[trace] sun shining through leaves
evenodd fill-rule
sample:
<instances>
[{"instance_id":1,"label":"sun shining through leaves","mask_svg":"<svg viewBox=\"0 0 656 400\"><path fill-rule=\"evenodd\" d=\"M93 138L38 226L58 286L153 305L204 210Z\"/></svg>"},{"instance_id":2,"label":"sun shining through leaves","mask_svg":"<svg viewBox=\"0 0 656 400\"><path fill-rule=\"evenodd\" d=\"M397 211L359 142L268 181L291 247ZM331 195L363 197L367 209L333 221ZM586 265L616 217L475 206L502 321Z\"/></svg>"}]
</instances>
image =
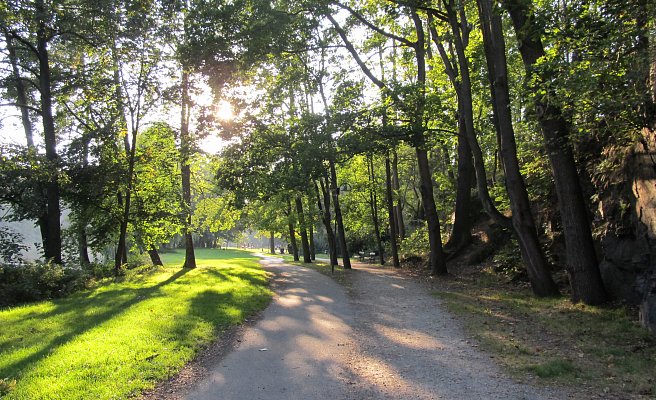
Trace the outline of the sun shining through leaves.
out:
<instances>
[{"instance_id":1,"label":"sun shining through leaves","mask_svg":"<svg viewBox=\"0 0 656 400\"><path fill-rule=\"evenodd\" d=\"M217 119L224 122L231 121L235 116L233 112L231 104L227 100L222 100L216 105L215 115Z\"/></svg>"}]
</instances>

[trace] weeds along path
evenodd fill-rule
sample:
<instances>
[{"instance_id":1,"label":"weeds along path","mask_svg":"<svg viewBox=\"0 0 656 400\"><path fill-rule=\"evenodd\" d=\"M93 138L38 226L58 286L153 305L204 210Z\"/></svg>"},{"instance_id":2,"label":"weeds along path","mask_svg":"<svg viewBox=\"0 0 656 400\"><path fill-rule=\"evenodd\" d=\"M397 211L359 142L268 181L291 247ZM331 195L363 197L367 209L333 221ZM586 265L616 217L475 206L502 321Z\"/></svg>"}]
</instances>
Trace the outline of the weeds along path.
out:
<instances>
[{"instance_id":1,"label":"weeds along path","mask_svg":"<svg viewBox=\"0 0 656 400\"><path fill-rule=\"evenodd\" d=\"M347 288L338 284L332 279L313 270L284 264L278 259L266 257L263 261L265 268L273 272L276 297L257 323L246 329L234 350L218 361L184 398L197 400L212 399L331 399L532 399L567 399L567 394L557 389L539 388L515 382L505 376L490 357L480 351L466 337L457 320L444 310L439 299L431 295L429 286L391 270L359 265L345 276Z\"/></svg>"}]
</instances>

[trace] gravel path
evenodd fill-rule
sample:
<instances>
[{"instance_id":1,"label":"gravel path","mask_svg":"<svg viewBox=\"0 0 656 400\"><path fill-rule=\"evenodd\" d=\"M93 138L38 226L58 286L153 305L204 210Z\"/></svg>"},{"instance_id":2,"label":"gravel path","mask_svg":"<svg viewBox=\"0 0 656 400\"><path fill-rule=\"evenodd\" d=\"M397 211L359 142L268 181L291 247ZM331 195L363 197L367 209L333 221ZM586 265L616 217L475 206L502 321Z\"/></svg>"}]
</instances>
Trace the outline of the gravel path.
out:
<instances>
[{"instance_id":1,"label":"gravel path","mask_svg":"<svg viewBox=\"0 0 656 400\"><path fill-rule=\"evenodd\" d=\"M357 377L356 393L352 398L392 399L567 399L567 394L557 389L539 388L517 383L506 377L490 356L480 351L466 336L457 320L444 309L439 299L431 295L429 286L392 270L359 265L352 273L351 297L355 316L354 332L358 338L358 351L348 363Z\"/></svg>"},{"instance_id":2,"label":"gravel path","mask_svg":"<svg viewBox=\"0 0 656 400\"><path fill-rule=\"evenodd\" d=\"M466 336L457 320L447 312L426 284L388 269L359 265L349 273L349 292L330 278L312 270L283 264L277 258L263 257L264 267L274 273L274 288L277 294L260 319L233 336L230 346L219 346L220 350L206 361L201 361L203 372L194 376L171 381L146 398L203 400L214 399L329 400L346 399L429 399L452 400L526 399L537 400L572 398L560 389L539 388L515 382L504 375L491 357L478 350Z\"/></svg>"},{"instance_id":3,"label":"gravel path","mask_svg":"<svg viewBox=\"0 0 656 400\"><path fill-rule=\"evenodd\" d=\"M184 398L189 400L232 399L254 400L259 399L275 400L300 399L349 399L347 359L351 350L349 343L352 337L353 309L343 288L330 278L308 269L282 264L278 258L265 257L262 262L265 268L273 272L277 295L256 324L245 332L236 349L210 369L206 379L201 382Z\"/></svg>"}]
</instances>

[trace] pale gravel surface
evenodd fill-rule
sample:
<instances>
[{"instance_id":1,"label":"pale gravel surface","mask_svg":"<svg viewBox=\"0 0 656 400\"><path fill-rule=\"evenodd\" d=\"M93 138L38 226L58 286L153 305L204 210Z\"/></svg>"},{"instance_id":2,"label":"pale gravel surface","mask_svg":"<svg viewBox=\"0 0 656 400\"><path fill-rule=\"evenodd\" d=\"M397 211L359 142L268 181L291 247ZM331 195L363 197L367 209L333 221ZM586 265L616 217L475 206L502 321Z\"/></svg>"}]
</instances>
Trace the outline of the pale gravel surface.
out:
<instances>
[{"instance_id":1,"label":"pale gravel surface","mask_svg":"<svg viewBox=\"0 0 656 400\"><path fill-rule=\"evenodd\" d=\"M392 270L369 266L360 266L352 272L351 298L355 316L354 332L357 338L358 351L348 363L359 379L353 398L394 399L566 399L571 397L562 389L538 387L517 383L507 377L488 355L478 350L474 341L468 339L457 319L446 311L440 300L430 294L430 287L426 284Z\"/></svg>"},{"instance_id":2,"label":"pale gravel surface","mask_svg":"<svg viewBox=\"0 0 656 400\"><path fill-rule=\"evenodd\" d=\"M534 400L582 398L567 394L563 389L538 387L515 382L505 375L490 356L478 350L474 341L468 339L457 319L449 314L427 284L389 269L360 265L348 273L348 291L330 278L312 270L280 263L278 259L265 257L263 263L266 269L274 273L274 288L277 294L260 319L209 349L210 355L193 364L178 376L143 398L150 399L245 399L308 399L447 399L451 400L526 399Z\"/></svg>"}]
</instances>

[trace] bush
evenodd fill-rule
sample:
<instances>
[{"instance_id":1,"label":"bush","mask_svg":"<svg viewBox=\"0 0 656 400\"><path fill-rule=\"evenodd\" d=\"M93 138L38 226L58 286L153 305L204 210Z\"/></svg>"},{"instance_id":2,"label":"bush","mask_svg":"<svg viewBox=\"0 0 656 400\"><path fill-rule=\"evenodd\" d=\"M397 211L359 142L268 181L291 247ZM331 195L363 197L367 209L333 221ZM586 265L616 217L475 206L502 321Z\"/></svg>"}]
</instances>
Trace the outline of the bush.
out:
<instances>
[{"instance_id":1,"label":"bush","mask_svg":"<svg viewBox=\"0 0 656 400\"><path fill-rule=\"evenodd\" d=\"M513 238L500 248L498 252L494 255L493 260L494 271L509 278L514 281L527 279L526 273L521 254L517 241Z\"/></svg>"},{"instance_id":2,"label":"bush","mask_svg":"<svg viewBox=\"0 0 656 400\"><path fill-rule=\"evenodd\" d=\"M89 286L95 279L109 276L111 269L93 263L87 268L73 268L53 263L37 262L15 265L0 265L0 307L26 302L62 297Z\"/></svg>"},{"instance_id":3,"label":"bush","mask_svg":"<svg viewBox=\"0 0 656 400\"><path fill-rule=\"evenodd\" d=\"M429 252L430 248L427 226L424 224L413 232L400 243L399 250L400 259L406 260L416 258L422 258Z\"/></svg>"},{"instance_id":4,"label":"bush","mask_svg":"<svg viewBox=\"0 0 656 400\"><path fill-rule=\"evenodd\" d=\"M11 231L9 228L0 226L0 260L9 263L16 264L21 262L21 254L26 248L26 246L22 244L23 238L21 234Z\"/></svg>"}]
</instances>

